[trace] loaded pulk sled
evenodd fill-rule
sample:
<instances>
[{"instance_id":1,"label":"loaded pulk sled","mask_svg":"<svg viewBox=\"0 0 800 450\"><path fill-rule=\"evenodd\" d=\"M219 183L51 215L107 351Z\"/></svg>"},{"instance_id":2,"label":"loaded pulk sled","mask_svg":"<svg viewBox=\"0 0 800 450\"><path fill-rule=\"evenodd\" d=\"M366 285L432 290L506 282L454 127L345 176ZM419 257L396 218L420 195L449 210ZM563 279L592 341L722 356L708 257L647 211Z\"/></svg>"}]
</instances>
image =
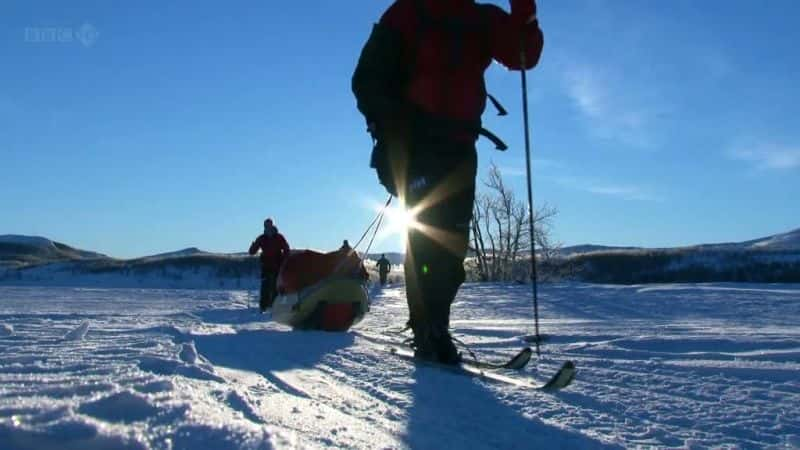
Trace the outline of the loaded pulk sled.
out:
<instances>
[{"instance_id":1,"label":"loaded pulk sled","mask_svg":"<svg viewBox=\"0 0 800 450\"><path fill-rule=\"evenodd\" d=\"M272 317L274 321L302 330L345 331L360 321L369 310L369 297L367 291L368 274L356 250L373 227L375 228L365 254L368 254L391 200L391 196L383 208L353 248L345 247L333 252L323 253L307 250L293 253L282 264L277 281L278 294L272 306Z\"/></svg>"},{"instance_id":2,"label":"loaded pulk sled","mask_svg":"<svg viewBox=\"0 0 800 450\"><path fill-rule=\"evenodd\" d=\"M368 298L365 286L367 275L360 258L354 253L344 250L327 253L306 250L290 255L282 266L278 276L278 294L272 308L272 316L274 321L299 329L314 329L328 331L345 331L362 319L369 308Z\"/></svg>"}]
</instances>

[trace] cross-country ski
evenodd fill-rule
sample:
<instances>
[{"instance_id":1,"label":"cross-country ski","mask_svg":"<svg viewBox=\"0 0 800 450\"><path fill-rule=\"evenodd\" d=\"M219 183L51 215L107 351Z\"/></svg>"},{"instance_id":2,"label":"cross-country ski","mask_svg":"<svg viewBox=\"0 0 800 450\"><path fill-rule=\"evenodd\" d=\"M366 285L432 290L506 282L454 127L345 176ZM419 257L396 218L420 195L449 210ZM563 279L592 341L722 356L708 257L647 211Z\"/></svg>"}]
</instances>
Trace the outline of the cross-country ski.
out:
<instances>
[{"instance_id":1,"label":"cross-country ski","mask_svg":"<svg viewBox=\"0 0 800 450\"><path fill-rule=\"evenodd\" d=\"M518 376L507 375L498 371L504 366L489 366L477 364L467 361L463 361L459 364L455 365L442 364L434 361L425 360L414 356L414 352L400 347L387 347L390 353L410 362L428 366L458 374L466 375L523 388L547 391L553 391L565 388L573 381L576 373L575 365L570 361L565 362L551 378L543 383L538 383L534 380Z\"/></svg>"}]
</instances>

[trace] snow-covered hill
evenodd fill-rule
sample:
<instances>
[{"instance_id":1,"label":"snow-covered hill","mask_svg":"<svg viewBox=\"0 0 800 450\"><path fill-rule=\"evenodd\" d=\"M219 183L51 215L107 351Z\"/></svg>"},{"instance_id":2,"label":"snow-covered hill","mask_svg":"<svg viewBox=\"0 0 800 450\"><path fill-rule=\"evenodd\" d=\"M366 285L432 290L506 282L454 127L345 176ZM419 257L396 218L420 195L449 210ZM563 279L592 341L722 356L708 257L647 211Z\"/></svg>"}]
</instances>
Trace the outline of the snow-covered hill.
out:
<instances>
[{"instance_id":1,"label":"snow-covered hill","mask_svg":"<svg viewBox=\"0 0 800 450\"><path fill-rule=\"evenodd\" d=\"M786 233L779 234L756 240L747 242L745 244L747 248L763 250L767 249L785 251L785 250L800 251L800 228Z\"/></svg>"},{"instance_id":2,"label":"snow-covered hill","mask_svg":"<svg viewBox=\"0 0 800 450\"><path fill-rule=\"evenodd\" d=\"M680 252L716 250L721 251L745 251L749 250L766 251L800 251L800 229L788 232L742 242L702 244L669 248L654 248L611 246L589 244L569 246L559 249L559 254L566 256L596 252L650 252L659 251Z\"/></svg>"},{"instance_id":3,"label":"snow-covered hill","mask_svg":"<svg viewBox=\"0 0 800 450\"><path fill-rule=\"evenodd\" d=\"M747 282L796 283L800 282L800 251L788 250L719 248L715 247L697 247L691 248L660 250L625 250L597 251L572 255L565 258L556 258L545 262L549 270L559 273L566 273L568 279L592 282L625 284L679 282Z\"/></svg>"},{"instance_id":4,"label":"snow-covered hill","mask_svg":"<svg viewBox=\"0 0 800 450\"><path fill-rule=\"evenodd\" d=\"M608 246L589 244L585 244L581 245L577 245L559 248L557 253L563 256L570 256L578 254L583 254L593 252L623 251L640 250L640 247L624 247Z\"/></svg>"},{"instance_id":5,"label":"snow-covered hill","mask_svg":"<svg viewBox=\"0 0 800 450\"><path fill-rule=\"evenodd\" d=\"M254 289L260 282L260 271L258 259L245 253L217 253L207 252L194 247L181 250L127 260L114 259L95 253L76 250L44 238L17 236L6 236L4 241L0 239L0 264L6 256L8 264L0 266L0 285L27 286L58 286L120 288L212 289ZM364 262L374 281L378 278L374 261L368 260ZM389 278L392 283L398 282L400 267L395 266ZM390 260L398 260L398 254L388 254Z\"/></svg>"},{"instance_id":6,"label":"snow-covered hill","mask_svg":"<svg viewBox=\"0 0 800 450\"><path fill-rule=\"evenodd\" d=\"M213 289L250 288L258 283L258 260L243 253L230 254L206 252L194 247L172 252L128 260L113 259L101 254L79 250L44 238L0 235L0 285L166 288ZM562 279L582 281L626 284L648 282L708 282L731 281L760 282L800 282L800 229L790 232L741 243L713 244L663 249L653 249L588 245L564 248L554 260L541 261L545 274L553 273ZM403 254L390 252L387 256L395 266L393 280L401 276ZM376 259L380 256L374 253L369 259ZM368 262L367 267L372 269L374 262Z\"/></svg>"},{"instance_id":7,"label":"snow-covered hill","mask_svg":"<svg viewBox=\"0 0 800 450\"><path fill-rule=\"evenodd\" d=\"M609 247L590 245L567 247L559 251L558 257L546 262L548 269L557 273L566 273L568 278L581 281L626 284L664 282L800 282L800 228L790 232L739 243L722 243L670 248Z\"/></svg>"},{"instance_id":8,"label":"snow-covered hill","mask_svg":"<svg viewBox=\"0 0 800 450\"><path fill-rule=\"evenodd\" d=\"M15 266L31 264L38 264L56 261L80 259L97 259L108 258L107 256L94 252L80 250L61 243L52 241L46 238L34 236L12 235L0 235L0 264Z\"/></svg>"},{"instance_id":9,"label":"snow-covered hill","mask_svg":"<svg viewBox=\"0 0 800 450\"><path fill-rule=\"evenodd\" d=\"M18 235L0 235L0 243L5 244L16 244L34 247L41 247L46 248L53 247L53 243L48 239L42 237Z\"/></svg>"},{"instance_id":10,"label":"snow-covered hill","mask_svg":"<svg viewBox=\"0 0 800 450\"><path fill-rule=\"evenodd\" d=\"M260 270L257 258L246 256L203 254L192 254L179 256L156 257L129 261L107 260L68 261L37 265L9 270L0 268L0 286L61 286L95 288L225 289L256 289L260 283ZM391 283L396 284L402 280L402 266L393 266L389 279ZM367 260L365 264L372 280L377 280L378 276L375 261Z\"/></svg>"},{"instance_id":11,"label":"snow-covered hill","mask_svg":"<svg viewBox=\"0 0 800 450\"><path fill-rule=\"evenodd\" d=\"M401 287L375 292L371 311L353 333L293 332L255 312L255 292L118 289L0 288L0 448L11 450L42 449L99 449L218 450L284 448L473 448L480 449L705 448L780 449L800 447L800 328L800 285L658 285L625 287L581 284L545 285L540 296L542 332L546 334L542 357L518 375L543 380L566 358L577 362L578 378L567 391L551 394L500 385L394 359L376 336L403 325L406 303ZM453 332L482 358L493 359L513 352L532 329L529 286L474 284L463 287L453 308Z\"/></svg>"},{"instance_id":12,"label":"snow-covered hill","mask_svg":"<svg viewBox=\"0 0 800 450\"><path fill-rule=\"evenodd\" d=\"M185 249L153 255L148 256L136 259L140 261L157 260L185 257L187 256L206 255L212 255L213 253L203 251L195 247L191 247Z\"/></svg>"}]
</instances>

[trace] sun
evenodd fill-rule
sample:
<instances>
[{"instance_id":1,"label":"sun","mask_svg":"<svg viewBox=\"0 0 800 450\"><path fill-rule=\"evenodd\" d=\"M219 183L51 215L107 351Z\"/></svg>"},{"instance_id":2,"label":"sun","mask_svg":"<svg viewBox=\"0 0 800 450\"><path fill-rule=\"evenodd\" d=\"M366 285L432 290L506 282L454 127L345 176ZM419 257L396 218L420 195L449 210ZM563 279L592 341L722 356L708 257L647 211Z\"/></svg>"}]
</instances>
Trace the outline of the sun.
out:
<instances>
[{"instance_id":1,"label":"sun","mask_svg":"<svg viewBox=\"0 0 800 450\"><path fill-rule=\"evenodd\" d=\"M385 235L398 234L402 236L405 236L409 230L418 226L414 213L402 206L392 206L388 207L385 213L386 226Z\"/></svg>"},{"instance_id":2,"label":"sun","mask_svg":"<svg viewBox=\"0 0 800 450\"><path fill-rule=\"evenodd\" d=\"M426 227L416 219L419 208L406 209L401 200L400 204L388 206L379 204L372 203L370 208L382 217L380 222L379 229L375 237L378 243L389 241L396 242L402 251L406 251L408 231L412 229L417 230L422 230Z\"/></svg>"}]
</instances>

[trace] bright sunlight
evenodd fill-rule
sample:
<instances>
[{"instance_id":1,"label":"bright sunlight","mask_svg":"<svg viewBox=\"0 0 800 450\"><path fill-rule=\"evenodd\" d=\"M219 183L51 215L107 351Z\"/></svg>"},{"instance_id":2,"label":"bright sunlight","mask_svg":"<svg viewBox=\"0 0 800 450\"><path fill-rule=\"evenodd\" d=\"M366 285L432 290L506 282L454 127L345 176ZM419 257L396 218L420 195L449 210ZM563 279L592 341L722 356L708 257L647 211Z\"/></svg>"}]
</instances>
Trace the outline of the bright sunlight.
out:
<instances>
[{"instance_id":1,"label":"bright sunlight","mask_svg":"<svg viewBox=\"0 0 800 450\"><path fill-rule=\"evenodd\" d=\"M415 214L410 210L406 209L404 205L398 206L391 206L387 208L385 215L385 221L386 227L384 233L387 235L399 234L401 236L405 236L409 228L417 227L418 225L415 219Z\"/></svg>"}]
</instances>

